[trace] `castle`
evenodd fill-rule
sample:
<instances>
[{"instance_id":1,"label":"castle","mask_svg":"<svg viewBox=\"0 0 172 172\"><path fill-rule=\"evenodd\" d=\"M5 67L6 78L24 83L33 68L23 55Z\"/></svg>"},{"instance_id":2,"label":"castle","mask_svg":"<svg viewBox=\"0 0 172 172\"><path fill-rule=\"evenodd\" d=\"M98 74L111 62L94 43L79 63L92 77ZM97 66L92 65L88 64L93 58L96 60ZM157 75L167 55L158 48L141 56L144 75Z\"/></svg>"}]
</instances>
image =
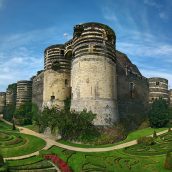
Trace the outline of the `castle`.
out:
<instances>
[{"instance_id":1,"label":"castle","mask_svg":"<svg viewBox=\"0 0 172 172\"><path fill-rule=\"evenodd\" d=\"M117 50L116 49L116 36L113 30L106 25L92 22L76 25L74 28L73 38L64 44L58 44L50 46L44 50L44 70L37 72L37 75L32 77L30 81L19 81L15 84L9 86L6 93L0 93L0 113L2 113L5 106L9 104L15 104L17 108L22 104L26 102L32 102L38 105L39 109L45 106L56 106L60 108L64 108L64 100L71 97L71 110L80 111L84 109L91 110L92 112L98 114L93 124L100 126L104 126L111 125L121 119L125 120L129 117L133 117L136 121L140 116L144 116L147 111L149 103L151 103L157 98L161 97L166 100L172 105L172 90L168 91L168 80L161 78L150 78L148 79L142 75L136 65L131 62L127 55Z\"/></svg>"}]
</instances>

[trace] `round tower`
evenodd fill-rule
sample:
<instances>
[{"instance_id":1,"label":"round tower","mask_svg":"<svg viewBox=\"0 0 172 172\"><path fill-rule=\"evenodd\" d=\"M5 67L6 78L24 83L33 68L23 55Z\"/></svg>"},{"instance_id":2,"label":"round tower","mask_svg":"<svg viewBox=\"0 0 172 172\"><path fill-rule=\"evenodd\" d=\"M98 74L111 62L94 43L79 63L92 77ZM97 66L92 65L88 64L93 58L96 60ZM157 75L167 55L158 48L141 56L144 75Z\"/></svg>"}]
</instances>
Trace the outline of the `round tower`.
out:
<instances>
[{"instance_id":1,"label":"round tower","mask_svg":"<svg viewBox=\"0 0 172 172\"><path fill-rule=\"evenodd\" d=\"M155 77L151 78L148 79L149 83L149 103L153 103L154 100L157 99L161 98L167 101L167 103L169 99L168 88L168 80L163 78Z\"/></svg>"},{"instance_id":2,"label":"round tower","mask_svg":"<svg viewBox=\"0 0 172 172\"><path fill-rule=\"evenodd\" d=\"M91 110L92 112L97 114L96 118L93 123L96 125L110 125L114 122L118 120L117 103L117 90L116 69L115 46L116 38L115 34L111 28L103 24L95 23L87 23L83 24L74 26L73 51L73 55L71 75L72 98L71 103L71 110L81 111L84 109Z\"/></svg>"},{"instance_id":3,"label":"round tower","mask_svg":"<svg viewBox=\"0 0 172 172\"><path fill-rule=\"evenodd\" d=\"M18 81L17 84L17 93L16 108L17 108L24 104L28 102L31 102L32 100L32 81L22 80L20 81Z\"/></svg>"},{"instance_id":4,"label":"round tower","mask_svg":"<svg viewBox=\"0 0 172 172\"><path fill-rule=\"evenodd\" d=\"M4 92L0 92L0 114L2 114L4 112L6 99L6 93Z\"/></svg>"},{"instance_id":5,"label":"round tower","mask_svg":"<svg viewBox=\"0 0 172 172\"><path fill-rule=\"evenodd\" d=\"M16 104L16 100L17 88L17 84L16 83L8 85L8 87L6 91L6 106L15 105Z\"/></svg>"},{"instance_id":6,"label":"round tower","mask_svg":"<svg viewBox=\"0 0 172 172\"><path fill-rule=\"evenodd\" d=\"M169 104L171 108L172 106L172 89L170 89L169 92Z\"/></svg>"},{"instance_id":7,"label":"round tower","mask_svg":"<svg viewBox=\"0 0 172 172\"><path fill-rule=\"evenodd\" d=\"M60 108L63 108L64 106L64 100L70 96L71 89L70 88L70 74L71 64L71 60L69 57L65 56L65 46L60 44L56 44L58 45L53 45L45 49L44 54L44 80L43 100L43 106L48 106L50 107L54 105Z\"/></svg>"}]
</instances>

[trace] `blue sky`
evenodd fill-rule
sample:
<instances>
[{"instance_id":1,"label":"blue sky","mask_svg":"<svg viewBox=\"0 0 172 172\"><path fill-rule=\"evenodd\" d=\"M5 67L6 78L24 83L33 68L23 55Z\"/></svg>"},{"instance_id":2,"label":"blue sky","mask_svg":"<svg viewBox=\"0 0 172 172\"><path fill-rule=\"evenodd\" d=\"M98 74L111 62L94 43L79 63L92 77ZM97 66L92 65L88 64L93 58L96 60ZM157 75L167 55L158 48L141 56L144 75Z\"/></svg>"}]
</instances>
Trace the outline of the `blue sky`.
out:
<instances>
[{"instance_id":1,"label":"blue sky","mask_svg":"<svg viewBox=\"0 0 172 172\"><path fill-rule=\"evenodd\" d=\"M52 44L63 43L72 37L73 27L76 24L93 21L96 22L100 22L108 25L115 31L117 38L116 45L117 49L127 54L134 64L138 66L144 76L149 77L155 76L160 77L164 77L168 79L170 88L172 88L172 34L171 30L172 26L172 0L0 0L0 91L5 91L8 84L15 82L22 79L28 79L32 76L39 70L43 69L43 52L46 47Z\"/></svg>"}]
</instances>

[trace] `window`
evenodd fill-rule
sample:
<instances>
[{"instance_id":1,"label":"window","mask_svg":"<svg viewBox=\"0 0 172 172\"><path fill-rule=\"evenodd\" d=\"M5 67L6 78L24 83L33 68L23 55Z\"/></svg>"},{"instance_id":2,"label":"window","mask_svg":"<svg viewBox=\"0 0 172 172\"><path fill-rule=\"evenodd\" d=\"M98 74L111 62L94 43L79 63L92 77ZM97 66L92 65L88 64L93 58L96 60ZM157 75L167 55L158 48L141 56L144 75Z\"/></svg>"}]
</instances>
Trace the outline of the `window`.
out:
<instances>
[{"instance_id":1,"label":"window","mask_svg":"<svg viewBox=\"0 0 172 172\"><path fill-rule=\"evenodd\" d=\"M131 82L129 84L130 97L130 98L134 98L133 97L134 93L133 95L134 88L134 84L135 83Z\"/></svg>"},{"instance_id":2,"label":"window","mask_svg":"<svg viewBox=\"0 0 172 172\"><path fill-rule=\"evenodd\" d=\"M64 50L61 50L60 53L62 55L64 55Z\"/></svg>"},{"instance_id":3,"label":"window","mask_svg":"<svg viewBox=\"0 0 172 172\"><path fill-rule=\"evenodd\" d=\"M69 80L65 79L65 86L68 86L68 81Z\"/></svg>"},{"instance_id":4,"label":"window","mask_svg":"<svg viewBox=\"0 0 172 172\"><path fill-rule=\"evenodd\" d=\"M156 82L157 87L160 83L161 82Z\"/></svg>"},{"instance_id":5,"label":"window","mask_svg":"<svg viewBox=\"0 0 172 172\"><path fill-rule=\"evenodd\" d=\"M55 100L55 96L51 96L51 101Z\"/></svg>"}]
</instances>

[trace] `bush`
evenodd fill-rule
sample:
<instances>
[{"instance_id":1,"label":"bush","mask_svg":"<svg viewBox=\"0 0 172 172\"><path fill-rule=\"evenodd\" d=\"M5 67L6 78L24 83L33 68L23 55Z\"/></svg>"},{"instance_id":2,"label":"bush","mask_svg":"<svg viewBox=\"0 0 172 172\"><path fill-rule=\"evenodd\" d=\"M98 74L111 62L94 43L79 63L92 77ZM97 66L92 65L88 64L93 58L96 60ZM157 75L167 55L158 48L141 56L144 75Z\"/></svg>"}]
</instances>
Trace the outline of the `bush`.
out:
<instances>
[{"instance_id":1,"label":"bush","mask_svg":"<svg viewBox=\"0 0 172 172\"><path fill-rule=\"evenodd\" d=\"M165 163L164 164L164 168L170 170L172 170L172 157L171 152L168 152L166 155Z\"/></svg>"},{"instance_id":2,"label":"bush","mask_svg":"<svg viewBox=\"0 0 172 172\"><path fill-rule=\"evenodd\" d=\"M65 162L56 155L50 154L46 155L44 155L44 157L46 160L50 160L56 165L57 165L62 172L72 172L72 171L66 162Z\"/></svg>"},{"instance_id":3,"label":"bush","mask_svg":"<svg viewBox=\"0 0 172 172\"><path fill-rule=\"evenodd\" d=\"M166 101L161 98L159 100L155 100L152 105L151 109L150 109L148 117L150 122L151 127L155 127L157 128L164 127L169 121L169 111L168 106Z\"/></svg>"},{"instance_id":4,"label":"bush","mask_svg":"<svg viewBox=\"0 0 172 172\"><path fill-rule=\"evenodd\" d=\"M141 137L137 139L137 143L140 144L142 144L146 146L153 145L155 143L153 137L149 137L143 136L145 137Z\"/></svg>"},{"instance_id":5,"label":"bush","mask_svg":"<svg viewBox=\"0 0 172 172\"><path fill-rule=\"evenodd\" d=\"M59 133L64 140L77 141L88 142L86 141L94 140L97 136L98 138L99 134L98 129L94 126L92 122L96 115L91 112L92 111L86 112L88 111L84 110L80 112L73 112L75 111L70 112L69 110L59 110L55 107L53 107L50 109L47 107L45 107L41 114L42 115L37 116L36 122L39 127L43 130L48 127L50 127L51 131L51 133L54 133L54 130L58 128Z\"/></svg>"}]
</instances>

